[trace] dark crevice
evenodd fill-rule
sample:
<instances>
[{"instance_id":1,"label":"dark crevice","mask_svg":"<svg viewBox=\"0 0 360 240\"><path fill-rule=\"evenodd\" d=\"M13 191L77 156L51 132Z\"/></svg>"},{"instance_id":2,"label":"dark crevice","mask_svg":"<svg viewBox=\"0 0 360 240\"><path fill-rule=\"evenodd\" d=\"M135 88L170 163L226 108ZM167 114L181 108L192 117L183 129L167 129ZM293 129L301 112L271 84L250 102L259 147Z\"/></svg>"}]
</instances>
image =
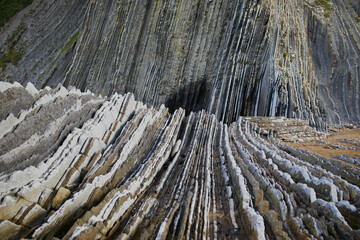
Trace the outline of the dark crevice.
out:
<instances>
[{"instance_id":1,"label":"dark crevice","mask_svg":"<svg viewBox=\"0 0 360 240\"><path fill-rule=\"evenodd\" d=\"M192 82L177 90L169 96L165 102L165 106L168 107L170 112L173 113L179 108L184 109L187 116L191 112L196 112L205 109L210 101L209 89L210 89L209 83L205 77L201 80L196 82Z\"/></svg>"}]
</instances>

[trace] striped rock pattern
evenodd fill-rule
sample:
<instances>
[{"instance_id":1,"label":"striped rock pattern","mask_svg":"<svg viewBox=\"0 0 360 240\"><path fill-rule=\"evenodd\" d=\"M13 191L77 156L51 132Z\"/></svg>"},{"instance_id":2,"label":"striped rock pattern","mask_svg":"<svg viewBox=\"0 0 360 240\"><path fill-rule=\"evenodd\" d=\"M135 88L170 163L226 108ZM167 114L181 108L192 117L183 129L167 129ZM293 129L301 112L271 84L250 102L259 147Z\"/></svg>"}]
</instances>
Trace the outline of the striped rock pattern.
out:
<instances>
[{"instance_id":1,"label":"striped rock pattern","mask_svg":"<svg viewBox=\"0 0 360 240\"><path fill-rule=\"evenodd\" d=\"M155 106L166 105L172 112L181 107L188 112L203 110L215 114L217 119L228 124L238 120L239 116L276 116L295 117L309 121L311 125L324 129L326 123L360 123L360 99L359 95L360 73L360 10L358 0L198 0L157 0L70 0L66 1L34 0L32 4L9 22L0 33L0 57L6 55L12 48L23 55L16 65L8 63L0 73L0 79L4 81L17 81L24 85L31 81L37 88L54 87L60 82L65 86L75 86L80 89L109 95L115 92L123 94L131 91L140 101Z\"/></svg>"},{"instance_id":2,"label":"striped rock pattern","mask_svg":"<svg viewBox=\"0 0 360 240\"><path fill-rule=\"evenodd\" d=\"M39 91L30 83L24 88L18 84L0 83L0 100L17 102L9 106L1 106L1 111L9 113L0 122L0 134L0 238L63 239L258 239L360 239L360 181L359 166L341 161L326 159L281 144L274 138L264 139L256 123L243 118L229 125L219 122L215 116L202 111L185 115L185 111L180 108L171 113L163 106L153 108L135 100L132 94L119 95L115 94L108 98L60 86L54 89L47 88ZM13 92L22 92L23 99L11 99Z\"/></svg>"}]
</instances>

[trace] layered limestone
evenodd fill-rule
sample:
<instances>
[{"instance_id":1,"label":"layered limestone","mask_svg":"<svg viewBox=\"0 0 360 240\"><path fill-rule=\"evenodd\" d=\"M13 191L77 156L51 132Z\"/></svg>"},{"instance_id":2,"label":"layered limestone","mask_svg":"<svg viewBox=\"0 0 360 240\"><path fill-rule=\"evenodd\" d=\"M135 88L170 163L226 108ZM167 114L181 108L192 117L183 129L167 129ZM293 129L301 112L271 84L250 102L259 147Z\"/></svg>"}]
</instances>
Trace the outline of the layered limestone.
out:
<instances>
[{"instance_id":1,"label":"layered limestone","mask_svg":"<svg viewBox=\"0 0 360 240\"><path fill-rule=\"evenodd\" d=\"M291 119L283 117L245 117L244 119L250 122L252 125L253 130L259 133L265 138L275 138L287 142L299 142L318 141L325 138L326 134L315 129L309 126L309 122L305 120L295 119Z\"/></svg>"},{"instance_id":2,"label":"layered limestone","mask_svg":"<svg viewBox=\"0 0 360 240\"><path fill-rule=\"evenodd\" d=\"M1 31L0 38L2 57L12 49L22 53L22 57L16 64L6 63L0 77L7 81L32 82L36 87L55 86L60 82L65 86L74 85L81 89L105 94L133 92L137 99L154 106L166 105L172 112L181 107L188 112L204 109L214 114L218 120L229 124L238 120L240 116L276 116L295 117L308 120L312 126L324 129L327 123L358 123L360 119L359 79L360 39L359 6L358 1L332 0L265 0L261 1L245 0L240 1L226 0L174 1L112 0L106 1L84 0L55 1L45 0L35 0L32 4L11 20Z\"/></svg>"},{"instance_id":3,"label":"layered limestone","mask_svg":"<svg viewBox=\"0 0 360 240\"><path fill-rule=\"evenodd\" d=\"M0 121L2 131L0 161L2 167L0 173L0 238L53 239L140 239L327 239L360 239L360 190L359 167L346 161L330 160L297 149L282 145L275 136L261 133L260 123L244 117L229 125L218 121L216 117L203 111L186 113L180 108L170 112L165 106L149 107L136 100L133 94L115 95L105 98L94 94L60 86L54 89L48 88L38 91L30 85L24 88L17 84L0 83L3 98L16 91L27 93L22 95L27 99L31 95L34 102L29 105L14 104L12 108L1 106L1 112L8 112L7 117ZM6 120L10 117L17 120L11 124ZM295 121L282 118L283 123L290 123ZM14 117L14 111L19 111L19 105L22 110ZM72 123L74 118L78 119L77 124Z\"/></svg>"}]
</instances>

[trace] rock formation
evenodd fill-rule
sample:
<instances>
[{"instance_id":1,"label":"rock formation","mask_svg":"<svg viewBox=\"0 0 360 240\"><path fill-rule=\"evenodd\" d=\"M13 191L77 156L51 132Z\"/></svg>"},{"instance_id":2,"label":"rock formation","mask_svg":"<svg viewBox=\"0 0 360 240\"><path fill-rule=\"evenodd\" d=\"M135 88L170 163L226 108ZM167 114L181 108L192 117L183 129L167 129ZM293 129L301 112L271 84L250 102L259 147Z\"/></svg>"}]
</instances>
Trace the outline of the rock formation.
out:
<instances>
[{"instance_id":1,"label":"rock formation","mask_svg":"<svg viewBox=\"0 0 360 240\"><path fill-rule=\"evenodd\" d=\"M360 239L360 180L358 155L336 155L330 159L282 143L311 140L321 142L328 124L360 124L360 6L358 0L198 0L157 0L69 0L65 1L35 0L0 29L0 187L0 239L301 239ZM360 151L358 140L346 140L354 151Z\"/></svg>"},{"instance_id":2,"label":"rock formation","mask_svg":"<svg viewBox=\"0 0 360 240\"><path fill-rule=\"evenodd\" d=\"M57 87L38 90L30 83L24 88L18 83L13 84L0 82L0 101L12 103L0 106L1 119L0 126L0 239L18 238L45 239L61 238L66 239L140 239L201 239L359 239L360 217L360 183L359 166L343 161L327 159L282 144L277 140L274 126L289 126L289 133L294 132L295 125L304 125L303 121L287 120L283 118L263 119L267 123L260 128L260 118L249 119L241 118L229 125L219 122L216 117L203 111L187 114L180 108L171 112L162 105L158 107L149 107L134 99L134 94L116 95L106 98L72 88ZM320 137L313 130L312 137ZM265 130L266 124L273 126Z\"/></svg>"},{"instance_id":3,"label":"rock formation","mask_svg":"<svg viewBox=\"0 0 360 240\"><path fill-rule=\"evenodd\" d=\"M61 1L35 0L32 4L11 20L0 32L1 56L13 56L12 63L3 64L1 79L7 81L17 81L24 85L31 81L37 88L48 86L55 87L59 82L66 86L73 85L81 89L109 95L115 92L122 93L131 92L141 101L154 106L166 105L172 113L180 106L188 112L204 109L210 113L214 113L217 119L229 124L238 120L240 116L277 116L294 117L309 120L311 125L324 130L326 123L358 123L360 119L359 93L360 65L360 9L358 0L260 0L225 1L215 0L183 1L120 0L114 1L77 0Z\"/></svg>"}]
</instances>

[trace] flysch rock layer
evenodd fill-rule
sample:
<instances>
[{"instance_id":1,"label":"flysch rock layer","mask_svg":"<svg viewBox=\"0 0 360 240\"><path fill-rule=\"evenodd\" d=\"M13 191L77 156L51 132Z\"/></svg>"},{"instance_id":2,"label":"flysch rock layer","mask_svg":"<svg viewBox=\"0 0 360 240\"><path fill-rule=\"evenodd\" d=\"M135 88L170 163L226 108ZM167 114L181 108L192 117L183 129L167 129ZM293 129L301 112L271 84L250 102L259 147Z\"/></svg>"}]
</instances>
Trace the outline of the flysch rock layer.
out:
<instances>
[{"instance_id":1,"label":"flysch rock layer","mask_svg":"<svg viewBox=\"0 0 360 240\"><path fill-rule=\"evenodd\" d=\"M238 120L240 116L276 116L295 117L308 120L312 126L324 129L326 124L351 123L359 124L360 118L360 100L359 96L360 72L360 9L358 0L225 0L183 0L179 1L171 0L110 0L106 1L82 0L55 1L50 0L34 0L32 4L7 23L0 33L1 57L13 49L23 54L16 67L9 62L0 73L0 79L7 81L17 81L24 85L31 81L38 89L47 86L56 87L58 83L68 86L73 85L84 91L88 89L95 93L111 94L115 92L123 94L131 91L140 101L153 106L166 105L172 112L181 107L188 112L204 109L214 114L218 120L229 124Z\"/></svg>"},{"instance_id":2,"label":"flysch rock layer","mask_svg":"<svg viewBox=\"0 0 360 240\"><path fill-rule=\"evenodd\" d=\"M185 111L180 108L171 113L163 105L157 108L149 107L136 100L132 94L116 95L106 98L71 88L67 89L59 85L56 89L47 88L39 91L30 84L24 88L18 83L12 84L0 82L0 101L7 100L12 93L23 92L14 105L0 105L0 111L9 113L0 122L1 133L0 142L0 239L205 239L360 239L360 180L359 167L344 161L325 159L297 149L281 145L274 134L263 134L264 129L248 118L241 118L230 125L218 121L215 116L202 111L185 115ZM280 119L284 122L293 123L293 120Z\"/></svg>"}]
</instances>

